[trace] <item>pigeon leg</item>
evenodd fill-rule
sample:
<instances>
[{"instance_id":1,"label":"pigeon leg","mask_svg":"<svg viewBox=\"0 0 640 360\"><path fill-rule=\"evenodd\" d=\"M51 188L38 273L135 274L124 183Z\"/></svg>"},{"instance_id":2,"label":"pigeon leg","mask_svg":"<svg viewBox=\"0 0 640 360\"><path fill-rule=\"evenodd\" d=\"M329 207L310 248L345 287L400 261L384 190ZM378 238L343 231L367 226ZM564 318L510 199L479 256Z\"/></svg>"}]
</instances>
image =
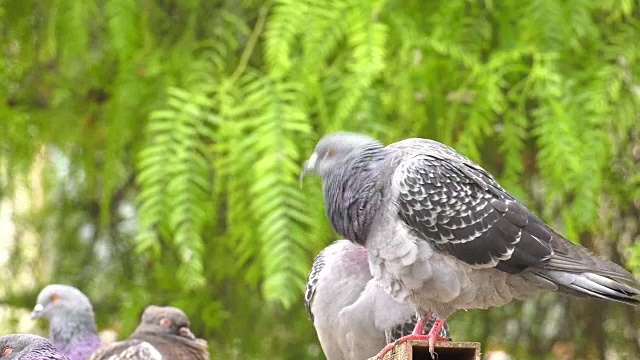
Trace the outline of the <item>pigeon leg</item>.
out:
<instances>
[{"instance_id":1,"label":"pigeon leg","mask_svg":"<svg viewBox=\"0 0 640 360\"><path fill-rule=\"evenodd\" d=\"M444 324L446 319L436 319L433 326L429 332L426 336L428 338L429 346L429 352L432 358L435 359L435 343L438 341L449 341L449 339L439 336L440 331Z\"/></svg>"},{"instance_id":2,"label":"pigeon leg","mask_svg":"<svg viewBox=\"0 0 640 360\"><path fill-rule=\"evenodd\" d=\"M412 334L422 335L424 331L425 324L425 320L424 320L421 318L419 318L418 321L417 321L413 331ZM426 321L427 320L431 318L431 313L427 313L426 317Z\"/></svg>"},{"instance_id":3,"label":"pigeon leg","mask_svg":"<svg viewBox=\"0 0 640 360\"><path fill-rule=\"evenodd\" d=\"M434 350L436 341L448 341L450 339L439 336L440 331L445 322L445 320L436 319L433 326L427 335L423 335L425 323L431 318L431 313L427 313L424 318L418 320L412 334L402 337L395 342L387 345L378 354L376 358L379 359L383 359L386 354L394 349L397 344L411 340L429 341L429 349L432 359L435 359Z\"/></svg>"}]
</instances>

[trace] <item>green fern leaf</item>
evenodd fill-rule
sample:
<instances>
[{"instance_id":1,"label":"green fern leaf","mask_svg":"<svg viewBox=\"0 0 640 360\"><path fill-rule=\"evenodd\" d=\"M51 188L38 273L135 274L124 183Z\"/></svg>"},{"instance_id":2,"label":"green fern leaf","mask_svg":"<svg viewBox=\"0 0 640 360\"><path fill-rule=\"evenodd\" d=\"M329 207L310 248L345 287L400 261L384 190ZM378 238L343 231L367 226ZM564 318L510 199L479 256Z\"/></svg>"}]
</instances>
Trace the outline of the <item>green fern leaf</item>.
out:
<instances>
[{"instance_id":1,"label":"green fern leaf","mask_svg":"<svg viewBox=\"0 0 640 360\"><path fill-rule=\"evenodd\" d=\"M142 232L137 238L139 250L143 251L152 247L158 236L151 235L158 230L159 225L167 227L181 263L177 275L187 289L205 285L202 257L204 247L201 232L206 221L213 216L211 200L210 157L209 149L203 144L202 139L208 139L210 132L206 131L207 125L207 105L211 106L203 95L193 94L178 88L169 88L168 109L155 111L151 114L147 132L150 142L140 153L137 165L139 170L137 178L140 188L138 199L140 204L139 215Z\"/></svg>"},{"instance_id":2,"label":"green fern leaf","mask_svg":"<svg viewBox=\"0 0 640 360\"><path fill-rule=\"evenodd\" d=\"M138 24L139 22L139 16L138 3L134 1L120 0L108 0L105 5L108 21L108 32L110 40L114 48L116 54L121 64L129 62L133 59L136 50L139 45L139 36L140 32Z\"/></svg>"}]
</instances>

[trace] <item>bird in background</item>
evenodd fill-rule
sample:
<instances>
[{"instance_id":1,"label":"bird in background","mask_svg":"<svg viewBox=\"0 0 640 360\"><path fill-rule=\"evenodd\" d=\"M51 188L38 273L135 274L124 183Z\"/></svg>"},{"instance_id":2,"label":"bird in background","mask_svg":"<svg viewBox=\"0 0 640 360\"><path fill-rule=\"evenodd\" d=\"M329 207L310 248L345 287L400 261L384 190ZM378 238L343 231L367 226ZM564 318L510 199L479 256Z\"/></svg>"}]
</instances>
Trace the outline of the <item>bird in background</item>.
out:
<instances>
[{"instance_id":1,"label":"bird in background","mask_svg":"<svg viewBox=\"0 0 640 360\"><path fill-rule=\"evenodd\" d=\"M321 177L327 218L337 233L367 248L369 265L374 278L396 301L413 303L421 315L421 322L434 314L438 319L427 336L432 357L438 332L443 323L455 310L501 306L515 299L521 299L541 290L555 291L569 295L609 300L634 305L639 303L637 283L630 273L620 266L594 255L586 249L569 241L552 229L499 185L492 175L478 165L449 147L436 141L415 138L405 140L386 146L371 137L355 133L335 133L324 136L305 165L301 177L310 172ZM422 335L415 333L402 339L426 339ZM393 347L389 345L378 354L382 356Z\"/></svg>"},{"instance_id":2,"label":"bird in background","mask_svg":"<svg viewBox=\"0 0 640 360\"><path fill-rule=\"evenodd\" d=\"M367 248L347 240L337 240L322 250L314 260L307 282L305 294L305 304L308 316L313 322L324 353L328 360L356 360L367 359L375 355L386 345L411 332L414 328L418 319L413 305L406 303L398 303L377 284L369 269ZM440 330L440 336L449 338L449 330L447 324ZM433 323L425 327L430 329Z\"/></svg>"},{"instance_id":3,"label":"bird in background","mask_svg":"<svg viewBox=\"0 0 640 360\"><path fill-rule=\"evenodd\" d=\"M49 341L71 360L84 360L103 344L97 333L94 313L92 305L86 295L73 286L57 284L51 284L41 290L37 298L37 302L31 315L32 320L43 317L49 320Z\"/></svg>"},{"instance_id":4,"label":"bird in background","mask_svg":"<svg viewBox=\"0 0 640 360\"><path fill-rule=\"evenodd\" d=\"M202 360L209 359L206 341L195 337L189 327L190 323L188 317L181 309L173 307L163 307L151 305L144 310L140 323L132 335L126 340L103 346L90 356L88 360L110 360L129 359L152 360Z\"/></svg>"},{"instance_id":5,"label":"bird in background","mask_svg":"<svg viewBox=\"0 0 640 360\"><path fill-rule=\"evenodd\" d=\"M70 360L64 355L48 340L40 336L27 334L12 334L8 335L0 336L0 359L5 360Z\"/></svg>"}]
</instances>

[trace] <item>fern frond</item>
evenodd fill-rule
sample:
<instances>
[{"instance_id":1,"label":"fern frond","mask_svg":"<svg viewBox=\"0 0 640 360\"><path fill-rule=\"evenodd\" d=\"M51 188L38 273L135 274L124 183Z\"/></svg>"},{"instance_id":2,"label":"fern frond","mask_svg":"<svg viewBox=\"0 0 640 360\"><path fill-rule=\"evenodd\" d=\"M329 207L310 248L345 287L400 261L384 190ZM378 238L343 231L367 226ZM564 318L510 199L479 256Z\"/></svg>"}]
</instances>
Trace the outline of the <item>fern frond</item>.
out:
<instances>
[{"instance_id":1,"label":"fern frond","mask_svg":"<svg viewBox=\"0 0 640 360\"><path fill-rule=\"evenodd\" d=\"M264 76L244 85L245 94L244 101L255 106L254 115L244 120L250 135L243 146L248 149L248 153L253 153L252 180L248 190L251 195L251 211L257 222L258 237L261 245L260 257L264 275L262 291L266 299L279 301L286 307L291 306L303 287L307 269L305 257L305 238L309 236L305 229L311 221L305 211L305 202L297 181L300 168L301 155L295 139L307 135L310 130L307 117L299 102L301 89L293 84L278 82L268 76Z\"/></svg>"},{"instance_id":2,"label":"fern frond","mask_svg":"<svg viewBox=\"0 0 640 360\"><path fill-rule=\"evenodd\" d=\"M518 25L522 27L521 33L527 37L522 39L528 43L536 44L541 51L557 51L570 49L577 50L581 48L579 37L575 30L582 32L580 21L584 21L584 12L589 12L590 3L585 1L565 2L560 2L552 0L536 0L529 3L521 8L523 12ZM588 34L588 27L584 29ZM571 24L573 19L576 24Z\"/></svg>"},{"instance_id":3,"label":"fern frond","mask_svg":"<svg viewBox=\"0 0 640 360\"><path fill-rule=\"evenodd\" d=\"M524 200L524 192L522 188L518 183L524 171L523 157L522 155L527 137L528 120L523 114L513 111L509 111L504 116L504 123L501 136L502 142L500 147L500 151L504 156L505 160L501 183L519 199Z\"/></svg>"},{"instance_id":4,"label":"fern frond","mask_svg":"<svg viewBox=\"0 0 640 360\"><path fill-rule=\"evenodd\" d=\"M301 42L302 52L302 61L301 68L305 75L311 77L315 80L321 71L322 68L338 47L339 43L345 38L346 29L343 22L343 16L349 5L348 1L340 0L333 1L319 0L307 0L307 18L305 24L305 30L302 34Z\"/></svg>"},{"instance_id":5,"label":"fern frond","mask_svg":"<svg viewBox=\"0 0 640 360\"><path fill-rule=\"evenodd\" d=\"M204 285L202 254L204 245L201 232L204 224L213 214L211 207L211 182L209 166L211 159L206 143L210 141L206 120L210 101L205 95L194 94L178 88L169 88L168 108L152 112L146 131L150 143L140 152L137 165L139 172L137 176L140 192L138 196L141 233L137 238L139 252L153 247L157 248L159 228L167 228L181 263L177 275L186 288L195 288Z\"/></svg>"},{"instance_id":6,"label":"fern frond","mask_svg":"<svg viewBox=\"0 0 640 360\"><path fill-rule=\"evenodd\" d=\"M120 62L125 63L131 61L138 46L140 39L139 21L138 17L139 15L138 2L134 1L120 0L107 0L105 7L108 23L108 32L111 43Z\"/></svg>"},{"instance_id":7,"label":"fern frond","mask_svg":"<svg viewBox=\"0 0 640 360\"><path fill-rule=\"evenodd\" d=\"M225 10L220 13L221 20L213 29L211 38L200 43L199 56L200 61L194 72L198 73L201 72L220 81L234 69L232 68L238 64L233 53L240 50L241 46L239 38L249 36L251 30L243 20L236 15Z\"/></svg>"},{"instance_id":8,"label":"fern frond","mask_svg":"<svg viewBox=\"0 0 640 360\"><path fill-rule=\"evenodd\" d=\"M356 1L348 10L346 17L349 32L348 41L351 51L350 57L346 66L348 73L347 78L341 90L341 99L337 104L333 119L335 128L344 129L347 120L353 113L363 98L366 91L381 74L385 66L385 50L387 35L387 26L379 22L374 14L378 9L373 7L372 3L368 1Z\"/></svg>"},{"instance_id":9,"label":"fern frond","mask_svg":"<svg viewBox=\"0 0 640 360\"><path fill-rule=\"evenodd\" d=\"M598 225L598 206L601 194L605 191L604 176L612 161L612 150L613 144L612 137L608 135L607 126L612 115L612 111L605 88L610 79L597 76L595 76L588 82L574 87L571 92L574 98L573 107L574 119L580 119L580 128L574 130L579 134L580 143L582 147L579 156L581 156L581 167L580 180L575 190L576 198L571 204L569 210L572 220L579 231L594 231Z\"/></svg>"},{"instance_id":10,"label":"fern frond","mask_svg":"<svg viewBox=\"0 0 640 360\"><path fill-rule=\"evenodd\" d=\"M307 19L307 5L305 1L289 0L277 0L272 9L272 13L268 21L265 42L265 55L270 72L274 76L282 76L288 72L293 63L292 56L292 48L294 48L296 37L302 32L305 27Z\"/></svg>"},{"instance_id":11,"label":"fern frond","mask_svg":"<svg viewBox=\"0 0 640 360\"><path fill-rule=\"evenodd\" d=\"M576 239L579 232L592 229L596 226L598 197L603 188L602 173L610 160L610 140L603 130L607 117L606 97L590 91L578 90L589 87L584 85L578 88L575 83L568 83L554 70L553 63L534 56L535 62L530 76L538 84L534 86L536 95L545 106L534 111L535 123L535 132L539 149L537 159L543 177L553 184L549 197L558 197L566 202L564 216L568 237Z\"/></svg>"},{"instance_id":12,"label":"fern frond","mask_svg":"<svg viewBox=\"0 0 640 360\"><path fill-rule=\"evenodd\" d=\"M257 286L262 277L259 266L253 260L259 258L260 249L256 227L246 225L255 220L252 213L247 210L251 208L251 199L245 194L253 179L250 169L257 160L257 153L253 150L247 130L247 125L241 120L246 118L251 109L247 104L242 102L243 97L237 88L231 86L229 80L224 80L215 95L220 122L217 127L217 137L214 147L215 157L214 168L216 188L216 196L222 198L225 205L225 237L234 255L233 268L237 271L244 271L250 284ZM256 79L250 70L243 78Z\"/></svg>"}]
</instances>

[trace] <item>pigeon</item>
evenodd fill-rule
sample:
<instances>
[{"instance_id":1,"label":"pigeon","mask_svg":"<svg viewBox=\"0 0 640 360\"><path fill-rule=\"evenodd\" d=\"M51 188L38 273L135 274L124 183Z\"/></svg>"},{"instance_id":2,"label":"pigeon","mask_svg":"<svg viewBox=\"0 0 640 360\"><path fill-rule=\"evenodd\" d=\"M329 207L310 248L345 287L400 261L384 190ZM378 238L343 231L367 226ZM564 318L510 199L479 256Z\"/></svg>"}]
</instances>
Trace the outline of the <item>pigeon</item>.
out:
<instances>
[{"instance_id":1,"label":"pigeon","mask_svg":"<svg viewBox=\"0 0 640 360\"><path fill-rule=\"evenodd\" d=\"M5 360L70 360L64 355L48 340L40 336L27 334L12 334L8 335L0 336L0 359Z\"/></svg>"},{"instance_id":2,"label":"pigeon","mask_svg":"<svg viewBox=\"0 0 640 360\"><path fill-rule=\"evenodd\" d=\"M322 250L315 259L307 282L305 294L305 304L308 316L312 320L327 360L367 359L375 355L386 345L412 332L418 319L412 304L402 304L395 301L383 290L373 278L369 269L366 248L347 240L337 240ZM446 324L441 330L441 337L449 337L448 328ZM425 328L430 329L430 323Z\"/></svg>"},{"instance_id":3,"label":"pigeon","mask_svg":"<svg viewBox=\"0 0 640 360\"><path fill-rule=\"evenodd\" d=\"M183 311L174 307L163 307L151 305L144 310L141 322L134 332L127 340L106 345L99 349L89 357L89 360L114 360L129 359L152 360L200 360L209 359L206 340L196 338L189 328L189 319Z\"/></svg>"},{"instance_id":4,"label":"pigeon","mask_svg":"<svg viewBox=\"0 0 640 360\"><path fill-rule=\"evenodd\" d=\"M448 146L432 140L413 138L386 146L371 137L355 133L333 133L322 138L302 170L301 179L309 172L321 177L327 217L335 231L350 240L367 247L369 265L374 278L396 301L414 303L423 320L433 313L438 319L426 338L415 332L403 339L428 339L432 358L440 326L455 310L501 306L515 299L521 299L541 290L556 291L563 294L609 300L638 306L640 292L632 275L620 266L594 255L586 249L569 241L546 224L499 185L492 175L478 165ZM390 350L388 345L380 354Z\"/></svg>"},{"instance_id":5,"label":"pigeon","mask_svg":"<svg viewBox=\"0 0 640 360\"><path fill-rule=\"evenodd\" d=\"M92 353L101 346L102 342L97 333L95 319L92 305L89 299L78 289L70 285L52 284L43 288L38 295L37 302L31 315L32 320L42 317L48 318L50 331L49 340L64 354L72 360L84 360Z\"/></svg>"}]
</instances>

